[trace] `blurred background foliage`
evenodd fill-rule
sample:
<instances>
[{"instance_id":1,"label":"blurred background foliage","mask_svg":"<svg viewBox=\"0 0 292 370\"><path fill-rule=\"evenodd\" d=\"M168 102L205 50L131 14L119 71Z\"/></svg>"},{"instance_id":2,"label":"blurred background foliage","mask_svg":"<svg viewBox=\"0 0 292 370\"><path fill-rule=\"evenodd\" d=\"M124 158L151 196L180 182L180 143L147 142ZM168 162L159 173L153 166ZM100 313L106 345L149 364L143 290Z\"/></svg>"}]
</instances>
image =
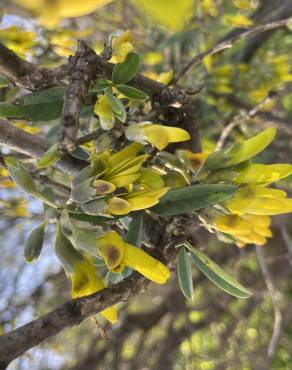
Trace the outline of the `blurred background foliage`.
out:
<instances>
[{"instance_id":1,"label":"blurred background foliage","mask_svg":"<svg viewBox=\"0 0 292 370\"><path fill-rule=\"evenodd\" d=\"M193 301L186 301L179 289L175 271L170 282L164 289L153 285L128 303L119 305L120 321L112 327L104 326L110 338L108 342L102 338L94 320L89 320L77 327L67 330L27 353L12 363L8 369L77 370L113 369L130 370L146 369L169 370L196 369L209 370L292 369L292 285L292 216L276 216L273 221L273 238L261 249L250 246L240 250L227 239L222 241L199 225L194 233L192 242L253 291L254 295L247 300L240 300L229 296L215 287L198 272L193 273L195 291ZM141 72L150 77L167 83L173 74L195 55L251 26L292 16L292 0L197 0L187 23L183 29L175 24L174 31L159 25L164 22L162 13L155 21L142 7L135 7L129 1L117 0L84 17L63 19L58 26L50 30L44 28L25 10L14 3L0 0L1 9L0 40L19 55L42 66L55 67L65 62L67 57L75 52L78 38L85 39L94 50L101 53L105 41L111 32L118 29L131 30L134 46L142 57ZM220 54L206 57L201 64L189 70L176 85L195 97L197 108L197 121L201 130L203 150L212 152L224 128L237 117L242 117L229 134L227 143L255 134L259 129L271 126L278 127L278 137L258 160L264 163L291 162L292 130L292 94L291 83L292 35L287 27L240 41ZM42 205L15 189L5 170L1 169L0 176L0 333L7 332L49 311L69 299L69 284L51 249L52 241L49 234L41 258L33 265L26 265L23 256L23 244L28 232L42 220ZM15 120L16 125L32 133L38 133L52 139L56 136L58 122L35 122ZM7 80L0 78L0 100L4 101L18 96L20 88L10 88ZM277 185L291 195L292 178L288 178ZM253 117L246 113L259 104L260 108ZM168 120L175 125L175 107ZM87 133L88 122L84 118L83 127ZM1 151L6 154L8 150L3 147Z\"/></svg>"}]
</instances>

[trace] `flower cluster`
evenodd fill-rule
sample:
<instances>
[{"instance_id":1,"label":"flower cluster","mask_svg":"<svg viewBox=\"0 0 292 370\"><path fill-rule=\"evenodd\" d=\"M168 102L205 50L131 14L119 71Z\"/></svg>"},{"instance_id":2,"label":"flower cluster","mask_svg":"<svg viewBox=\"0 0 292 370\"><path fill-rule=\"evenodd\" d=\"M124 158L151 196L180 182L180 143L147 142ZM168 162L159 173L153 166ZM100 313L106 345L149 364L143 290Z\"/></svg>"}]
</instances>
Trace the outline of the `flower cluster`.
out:
<instances>
[{"instance_id":1,"label":"flower cluster","mask_svg":"<svg viewBox=\"0 0 292 370\"><path fill-rule=\"evenodd\" d=\"M251 159L267 147L275 137L276 131L273 127L261 132L257 135L240 143L234 145L226 149L216 151L210 154L204 153L194 153L187 151L179 151L178 156L191 168L196 172L195 176L202 183L225 183L238 185L238 189L232 198L222 203L219 207L202 210L200 217L207 227L232 236L238 246L242 247L246 244L264 245L272 235L270 227L271 220L269 216L284 213L292 212L292 199L287 198L284 191L269 187L270 184L286 177L292 173L292 164L275 164L269 165L252 163Z\"/></svg>"}]
</instances>

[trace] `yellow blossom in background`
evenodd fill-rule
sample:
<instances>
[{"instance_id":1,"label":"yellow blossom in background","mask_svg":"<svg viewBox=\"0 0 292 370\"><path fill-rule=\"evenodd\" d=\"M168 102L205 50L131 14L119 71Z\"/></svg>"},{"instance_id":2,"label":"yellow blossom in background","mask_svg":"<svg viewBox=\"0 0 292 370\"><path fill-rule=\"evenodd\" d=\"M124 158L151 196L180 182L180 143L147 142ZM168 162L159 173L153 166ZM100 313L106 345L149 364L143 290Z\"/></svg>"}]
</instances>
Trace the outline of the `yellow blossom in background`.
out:
<instances>
[{"instance_id":1,"label":"yellow blossom in background","mask_svg":"<svg viewBox=\"0 0 292 370\"><path fill-rule=\"evenodd\" d=\"M195 170L198 170L203 164L206 159L209 155L209 154L210 153L206 152L195 153L189 150L177 150L176 152L179 158L191 168Z\"/></svg>"},{"instance_id":2,"label":"yellow blossom in background","mask_svg":"<svg viewBox=\"0 0 292 370\"><path fill-rule=\"evenodd\" d=\"M244 28L248 28L253 25L253 21L246 16L244 15L240 15L224 14L222 18L224 24L228 25L228 26Z\"/></svg>"},{"instance_id":3,"label":"yellow blossom in background","mask_svg":"<svg viewBox=\"0 0 292 370\"><path fill-rule=\"evenodd\" d=\"M32 0L28 1L22 0L14 0L14 2L37 15L39 20L42 25L48 28L54 28L58 24L60 20L66 18L83 16L91 13L97 9L106 5L113 0L85 0L81 1L75 0Z\"/></svg>"},{"instance_id":4,"label":"yellow blossom in background","mask_svg":"<svg viewBox=\"0 0 292 370\"><path fill-rule=\"evenodd\" d=\"M129 53L134 50L133 39L133 37L130 30L126 30L128 31L122 31L116 35L113 35L112 39L112 43L111 43L113 55L110 61L113 63L123 63Z\"/></svg>"},{"instance_id":5,"label":"yellow blossom in background","mask_svg":"<svg viewBox=\"0 0 292 370\"><path fill-rule=\"evenodd\" d=\"M201 0L202 6L203 11L209 14L210 16L215 17L218 15L218 9L217 11L216 1L212 0Z\"/></svg>"},{"instance_id":6,"label":"yellow blossom in background","mask_svg":"<svg viewBox=\"0 0 292 370\"><path fill-rule=\"evenodd\" d=\"M127 266L137 271L150 280L151 280L158 284L165 284L170 276L170 273L168 269L165 265L142 250L129 244L124 242L122 238L115 232L112 231L97 239L97 247L100 254L104 259L108 269L113 272L120 272Z\"/></svg>"},{"instance_id":7,"label":"yellow blossom in background","mask_svg":"<svg viewBox=\"0 0 292 370\"><path fill-rule=\"evenodd\" d=\"M0 188L14 188L16 186L13 180L10 179L9 172L4 168L0 168Z\"/></svg>"},{"instance_id":8,"label":"yellow blossom in background","mask_svg":"<svg viewBox=\"0 0 292 370\"><path fill-rule=\"evenodd\" d=\"M173 31L178 31L182 29L187 23L191 18L193 14L195 4L195 0L180 0L179 3L175 0L132 0L136 7L142 10L142 12L148 15L161 25Z\"/></svg>"},{"instance_id":9,"label":"yellow blossom in background","mask_svg":"<svg viewBox=\"0 0 292 370\"><path fill-rule=\"evenodd\" d=\"M97 277L94 265L92 261L89 257L84 258L84 260L76 262L74 266L74 272L69 274L72 282L72 288L71 292L72 298L76 298L86 296L106 288L106 285ZM100 312L106 319L112 323L115 323L117 320L117 313L115 307L110 307Z\"/></svg>"},{"instance_id":10,"label":"yellow blossom in background","mask_svg":"<svg viewBox=\"0 0 292 370\"><path fill-rule=\"evenodd\" d=\"M164 62L164 55L162 52L152 51L150 52L148 52L143 55L143 63L150 66L156 65Z\"/></svg>"},{"instance_id":11,"label":"yellow blossom in background","mask_svg":"<svg viewBox=\"0 0 292 370\"><path fill-rule=\"evenodd\" d=\"M26 54L32 55L33 48L36 44L36 40L37 36L34 32L22 30L21 28L15 26L11 26L4 29L0 29L0 37L2 41L7 47L11 49L17 54L23 58Z\"/></svg>"},{"instance_id":12,"label":"yellow blossom in background","mask_svg":"<svg viewBox=\"0 0 292 370\"><path fill-rule=\"evenodd\" d=\"M171 70L169 71L168 71L160 73L159 74L152 71L148 71L143 73L143 75L158 82L162 83L166 85L167 85L172 81L173 77L173 71Z\"/></svg>"},{"instance_id":13,"label":"yellow blossom in background","mask_svg":"<svg viewBox=\"0 0 292 370\"><path fill-rule=\"evenodd\" d=\"M160 125L149 122L142 122L137 124L132 124L127 127L125 131L125 134L128 140L135 141L144 144L144 145L148 142L154 145L157 149L161 150L165 148L169 143L185 141L190 139L188 132L180 128Z\"/></svg>"},{"instance_id":14,"label":"yellow blossom in background","mask_svg":"<svg viewBox=\"0 0 292 370\"><path fill-rule=\"evenodd\" d=\"M24 131L29 132L27 133L35 134L39 133L40 129L39 127L34 126L30 125L25 121L15 121L14 124L17 127L23 130Z\"/></svg>"}]
</instances>

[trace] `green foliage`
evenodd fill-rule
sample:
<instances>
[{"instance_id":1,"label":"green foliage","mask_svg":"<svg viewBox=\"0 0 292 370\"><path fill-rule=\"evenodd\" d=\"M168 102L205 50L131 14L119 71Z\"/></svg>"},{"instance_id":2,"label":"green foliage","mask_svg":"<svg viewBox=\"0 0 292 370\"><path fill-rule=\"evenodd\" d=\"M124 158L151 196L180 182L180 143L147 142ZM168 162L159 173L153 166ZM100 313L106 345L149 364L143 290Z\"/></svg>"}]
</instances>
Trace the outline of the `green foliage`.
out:
<instances>
[{"instance_id":1,"label":"green foliage","mask_svg":"<svg viewBox=\"0 0 292 370\"><path fill-rule=\"evenodd\" d=\"M44 239L46 226L48 221L44 221L34 229L31 232L25 242L24 255L26 262L29 263L34 262L39 256L42 250Z\"/></svg>"},{"instance_id":2,"label":"green foliage","mask_svg":"<svg viewBox=\"0 0 292 370\"><path fill-rule=\"evenodd\" d=\"M127 57L125 61L121 63L117 63L114 68L112 75L112 79L113 83L117 85L120 84L124 84L128 82L133 79L137 72L140 64L140 58L138 54L132 52L127 55Z\"/></svg>"},{"instance_id":3,"label":"green foliage","mask_svg":"<svg viewBox=\"0 0 292 370\"><path fill-rule=\"evenodd\" d=\"M185 297L192 300L193 298L193 283L192 276L191 263L190 258L187 252L187 250L183 245L181 248L180 246L177 262L177 268L179 281L181 290Z\"/></svg>"},{"instance_id":4,"label":"green foliage","mask_svg":"<svg viewBox=\"0 0 292 370\"><path fill-rule=\"evenodd\" d=\"M182 188L171 190L162 198L158 205L154 206L151 210L160 215L175 215L192 212L201 209L228 199L233 195L237 188L232 185L208 184L204 185L194 185Z\"/></svg>"}]
</instances>

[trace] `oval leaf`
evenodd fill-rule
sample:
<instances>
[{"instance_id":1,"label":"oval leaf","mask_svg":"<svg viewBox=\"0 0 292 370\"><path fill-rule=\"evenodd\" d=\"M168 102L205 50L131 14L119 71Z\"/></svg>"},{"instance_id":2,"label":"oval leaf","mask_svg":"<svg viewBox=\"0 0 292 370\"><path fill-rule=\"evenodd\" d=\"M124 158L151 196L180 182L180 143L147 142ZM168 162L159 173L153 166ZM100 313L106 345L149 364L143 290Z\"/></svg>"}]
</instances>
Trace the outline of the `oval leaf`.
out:
<instances>
[{"instance_id":1,"label":"oval leaf","mask_svg":"<svg viewBox=\"0 0 292 370\"><path fill-rule=\"evenodd\" d=\"M174 215L192 212L223 201L231 197L238 187L232 185L212 184L208 184L206 185L194 185L171 190L161 198L159 204L151 208L152 211L160 215Z\"/></svg>"},{"instance_id":2,"label":"oval leaf","mask_svg":"<svg viewBox=\"0 0 292 370\"><path fill-rule=\"evenodd\" d=\"M136 74L139 67L140 61L139 55L135 53L132 52L127 55L127 57L125 61L121 63L117 63L114 68L112 75L112 80L114 84L122 84L126 83L132 79L135 75Z\"/></svg>"},{"instance_id":3,"label":"oval leaf","mask_svg":"<svg viewBox=\"0 0 292 370\"><path fill-rule=\"evenodd\" d=\"M140 90L126 85L120 84L116 86L117 90L125 96L131 99L145 100L148 99L148 95L144 93L144 92Z\"/></svg>"},{"instance_id":4,"label":"oval leaf","mask_svg":"<svg viewBox=\"0 0 292 370\"><path fill-rule=\"evenodd\" d=\"M239 298L248 298L253 294L245 288L208 257L188 243L183 244L191 251L191 255L196 265L206 277L212 281L216 285L223 290L229 294Z\"/></svg>"},{"instance_id":5,"label":"oval leaf","mask_svg":"<svg viewBox=\"0 0 292 370\"><path fill-rule=\"evenodd\" d=\"M125 237L125 241L130 244L137 246L135 247L140 247L142 243L143 237L143 219L142 215L139 215L131 220L129 227L129 229Z\"/></svg>"},{"instance_id":6,"label":"oval leaf","mask_svg":"<svg viewBox=\"0 0 292 370\"><path fill-rule=\"evenodd\" d=\"M193 284L190 258L185 247L182 246L180 249L177 262L177 266L179 281L180 286L181 290L185 297L189 299L193 299Z\"/></svg>"},{"instance_id":7,"label":"oval leaf","mask_svg":"<svg viewBox=\"0 0 292 370\"><path fill-rule=\"evenodd\" d=\"M59 144L54 144L49 148L41 158L37 160L36 164L38 168L43 168L48 167L48 166L53 164L54 163L62 157L62 154L61 149Z\"/></svg>"},{"instance_id":8,"label":"oval leaf","mask_svg":"<svg viewBox=\"0 0 292 370\"><path fill-rule=\"evenodd\" d=\"M34 262L39 256L41 252L43 246L44 240L45 229L48 221L44 221L31 232L25 242L24 255L26 262L29 263Z\"/></svg>"},{"instance_id":9,"label":"oval leaf","mask_svg":"<svg viewBox=\"0 0 292 370\"><path fill-rule=\"evenodd\" d=\"M123 123L126 121L126 111L122 101L115 96L108 90L107 89L106 94L109 100L117 118Z\"/></svg>"}]
</instances>

